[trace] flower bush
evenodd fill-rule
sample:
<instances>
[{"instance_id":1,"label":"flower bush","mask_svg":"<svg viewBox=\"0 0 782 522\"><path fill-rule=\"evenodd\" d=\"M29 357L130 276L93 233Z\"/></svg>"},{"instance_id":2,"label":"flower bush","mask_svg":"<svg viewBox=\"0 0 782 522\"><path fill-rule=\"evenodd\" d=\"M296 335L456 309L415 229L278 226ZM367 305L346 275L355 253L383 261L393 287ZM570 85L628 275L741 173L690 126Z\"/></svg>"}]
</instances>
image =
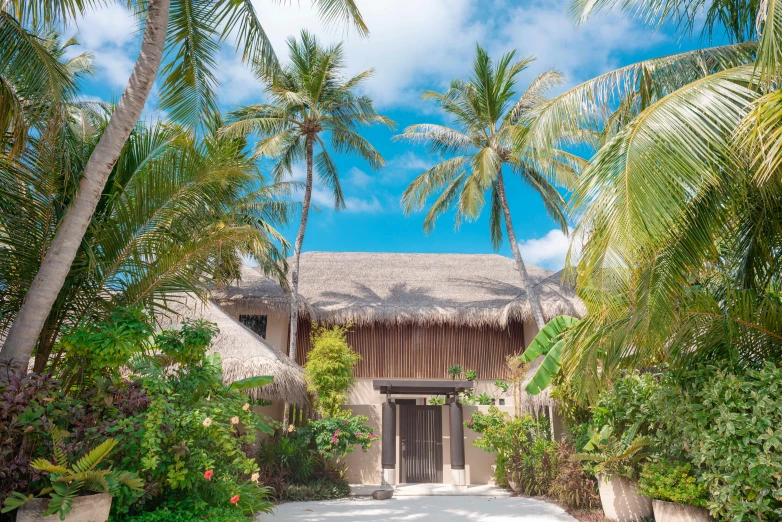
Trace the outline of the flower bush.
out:
<instances>
[{"instance_id":1,"label":"flower bush","mask_svg":"<svg viewBox=\"0 0 782 522\"><path fill-rule=\"evenodd\" d=\"M364 416L357 416L347 415L342 417L330 417L310 421L307 425L299 429L299 435L308 443L312 444L319 455L325 459L342 459L359 447L364 451L369 450L376 438L373 428L366 426L368 418Z\"/></svg>"}]
</instances>

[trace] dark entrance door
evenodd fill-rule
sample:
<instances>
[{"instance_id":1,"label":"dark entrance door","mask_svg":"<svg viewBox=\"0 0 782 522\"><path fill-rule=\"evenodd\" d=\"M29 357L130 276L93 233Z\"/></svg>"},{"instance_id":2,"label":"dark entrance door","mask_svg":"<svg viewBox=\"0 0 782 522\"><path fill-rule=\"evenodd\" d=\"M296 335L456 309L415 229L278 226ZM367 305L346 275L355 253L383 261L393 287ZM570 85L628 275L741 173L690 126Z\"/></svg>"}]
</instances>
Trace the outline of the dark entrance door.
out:
<instances>
[{"instance_id":1,"label":"dark entrance door","mask_svg":"<svg viewBox=\"0 0 782 522\"><path fill-rule=\"evenodd\" d=\"M409 405L401 404L400 409L401 461L401 482L410 483L441 483L443 466L442 445L442 406Z\"/></svg>"}]
</instances>

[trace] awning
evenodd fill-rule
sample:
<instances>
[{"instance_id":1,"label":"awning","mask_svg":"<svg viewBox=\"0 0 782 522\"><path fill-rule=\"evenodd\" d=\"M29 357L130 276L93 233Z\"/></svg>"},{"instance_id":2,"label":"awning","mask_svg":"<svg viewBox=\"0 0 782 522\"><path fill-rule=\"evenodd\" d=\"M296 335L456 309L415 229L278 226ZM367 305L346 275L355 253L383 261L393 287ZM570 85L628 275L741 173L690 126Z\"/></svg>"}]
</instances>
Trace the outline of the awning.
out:
<instances>
[{"instance_id":1,"label":"awning","mask_svg":"<svg viewBox=\"0 0 782 522\"><path fill-rule=\"evenodd\" d=\"M412 380L385 379L381 380L373 380L373 388L383 394L418 395L448 395L454 393L459 393L473 388L473 382L464 380Z\"/></svg>"}]
</instances>

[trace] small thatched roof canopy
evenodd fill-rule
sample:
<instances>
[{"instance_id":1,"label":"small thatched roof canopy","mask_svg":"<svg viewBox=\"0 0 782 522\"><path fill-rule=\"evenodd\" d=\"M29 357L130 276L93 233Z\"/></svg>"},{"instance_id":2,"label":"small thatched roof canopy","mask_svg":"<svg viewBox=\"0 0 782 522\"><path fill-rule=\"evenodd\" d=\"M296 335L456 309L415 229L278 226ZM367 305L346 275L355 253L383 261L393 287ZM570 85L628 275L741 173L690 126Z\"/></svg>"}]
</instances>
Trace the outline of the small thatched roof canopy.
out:
<instances>
[{"instance_id":1,"label":"small thatched roof canopy","mask_svg":"<svg viewBox=\"0 0 782 522\"><path fill-rule=\"evenodd\" d=\"M196 299L190 298L181 303L174 304L169 303L170 308L180 316L163 321L162 328L177 328L186 318L199 319L215 323L220 331L214 338L209 353L220 353L223 369L223 380L226 385L244 378L260 375L270 375L274 377L273 383L262 387L249 390L250 396L272 400L282 400L297 404L305 404L308 400L303 369L284 354L269 344L262 338L244 326L213 302L202 303Z\"/></svg>"},{"instance_id":2,"label":"small thatched roof canopy","mask_svg":"<svg viewBox=\"0 0 782 522\"><path fill-rule=\"evenodd\" d=\"M301 255L299 292L302 299L301 312L314 322L363 324L382 323L456 324L505 326L509 320L523 320L531 316L527 289L521 287L520 278L514 260L500 255L464 254L338 253L334 252L309 252ZM245 268L241 283L215 293L214 298L226 310L236 314L266 313L270 310L286 311L289 305L289 294L275 281L252 269ZM586 313L583 304L562 282L560 274L527 264L530 280L539 292L544 315L547 320L561 314L580 316Z\"/></svg>"}]
</instances>

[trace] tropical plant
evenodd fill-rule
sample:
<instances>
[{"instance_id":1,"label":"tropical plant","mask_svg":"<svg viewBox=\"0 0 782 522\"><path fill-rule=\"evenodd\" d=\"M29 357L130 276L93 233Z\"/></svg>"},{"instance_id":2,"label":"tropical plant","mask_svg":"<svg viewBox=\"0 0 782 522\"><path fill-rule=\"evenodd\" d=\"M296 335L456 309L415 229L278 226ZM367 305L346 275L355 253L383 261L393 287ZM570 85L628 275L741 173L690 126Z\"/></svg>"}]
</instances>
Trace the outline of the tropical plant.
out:
<instances>
[{"instance_id":1,"label":"tropical plant","mask_svg":"<svg viewBox=\"0 0 782 522\"><path fill-rule=\"evenodd\" d=\"M269 489L261 485L258 464L245 450L254 444L258 432L274 433L266 419L251 410L245 390L271 382L271 377L251 377L225 386L222 381L222 369L219 354L205 355L204 345L209 345L217 329L209 323L194 323L179 337L166 330L157 335L156 354L132 359L131 366L150 398L150 404L145 414L139 443L141 458L136 458L135 465L148 481L156 486L156 502L198 502L211 507L237 507L246 514L270 510Z\"/></svg>"},{"instance_id":2,"label":"tropical plant","mask_svg":"<svg viewBox=\"0 0 782 522\"><path fill-rule=\"evenodd\" d=\"M282 278L280 263L287 244L274 227L285 222L297 206L285 200L292 187L288 184L265 185L253 161L242 152L244 142L207 134L199 137L162 121L154 126L134 129L109 178L98 208L60 294L47 319L37 347L35 369L40 372L62 358L49 356L64 329L87 322L96 326L120 305L131 307L141 306L155 313L170 314L171 300L180 301L184 292L203 298L211 286L238 277L242 254L257 258L266 271ZM74 106L63 114L65 123L43 137L33 136L20 157L0 163L3 188L0 198L0 298L5 312L0 316L0 334L8 333L20 310L30 284L39 271L42 255L50 246L76 191L76 181L96 141L103 132L105 121L100 113Z\"/></svg>"},{"instance_id":3,"label":"tropical plant","mask_svg":"<svg viewBox=\"0 0 782 522\"><path fill-rule=\"evenodd\" d=\"M431 397L427 400L427 404L432 405L445 405L445 398L442 396L437 395Z\"/></svg>"},{"instance_id":4,"label":"tropical plant","mask_svg":"<svg viewBox=\"0 0 782 522\"><path fill-rule=\"evenodd\" d=\"M552 440L545 426L529 415L518 417L500 411L494 406L490 406L487 413L477 411L465 422L466 426L481 436L472 442L476 447L497 454L497 472L501 481L513 482L519 491L531 495L541 495L547 493L558 467L556 459L556 443Z\"/></svg>"},{"instance_id":5,"label":"tropical plant","mask_svg":"<svg viewBox=\"0 0 782 522\"><path fill-rule=\"evenodd\" d=\"M665 460L658 462L650 462L643 465L641 471L638 486L639 493L653 499L703 507L707 505L708 493L708 486L703 482L698 482L696 478L692 473L692 465L686 462L671 462Z\"/></svg>"},{"instance_id":6,"label":"tropical plant","mask_svg":"<svg viewBox=\"0 0 782 522\"><path fill-rule=\"evenodd\" d=\"M579 319L568 316L558 316L548 322L536 335L528 347L520 356L521 362L526 363L531 363L541 356L545 356L532 378L526 387L526 392L532 395L537 395L547 387L559 372L561 367L561 352L566 343L565 337L569 329L578 323Z\"/></svg>"},{"instance_id":7,"label":"tropical plant","mask_svg":"<svg viewBox=\"0 0 782 522\"><path fill-rule=\"evenodd\" d=\"M52 432L55 462L53 463L46 459L36 459L29 464L33 469L49 474L50 486L43 489L38 496L48 495L52 498L42 516L58 514L61 521L65 519L66 515L71 511L74 500L85 491L93 491L99 493L116 494L123 484L132 490L141 490L145 482L130 472L98 468L118 443L113 439L108 439L81 457L74 464L69 464L66 454L62 449L63 439L69 434L56 429ZM6 513L22 506L35 497L15 492L6 498L2 512Z\"/></svg>"},{"instance_id":8,"label":"tropical plant","mask_svg":"<svg viewBox=\"0 0 782 522\"><path fill-rule=\"evenodd\" d=\"M782 271L778 253L782 247L782 223L779 219L782 185L773 170L779 166L779 140L775 135L779 97L771 79L779 77L782 52L780 46L781 2L667 1L577 1L573 5L574 14L583 21L596 10L618 5L653 23L670 20L691 28L694 13L706 9L708 34L722 26L736 43L652 59L613 71L575 87L540 106L527 139L545 148L575 142L594 146L596 152L574 188L573 211L582 216L574 233L581 246L577 260L573 255L578 292L590 312L568 337L568 348L562 359L566 379L576 379L582 400L593 402L618 368L651 366L667 361L677 366L699 365L704 359L731 359L738 365L756 365L782 355L782 325L778 320L778 282Z\"/></svg>"},{"instance_id":9,"label":"tropical plant","mask_svg":"<svg viewBox=\"0 0 782 522\"><path fill-rule=\"evenodd\" d=\"M316 404L321 415L328 417L338 417L342 412L342 406L347 400L347 393L355 381L354 370L361 358L348 344L346 339L348 327L334 326L330 328L323 326L312 329L312 348L307 355L307 361L304 366L308 388L315 397Z\"/></svg>"},{"instance_id":10,"label":"tropical plant","mask_svg":"<svg viewBox=\"0 0 782 522\"><path fill-rule=\"evenodd\" d=\"M615 475L633 479L637 476L640 462L649 455L649 442L645 437L637 436L634 429L628 430L620 436L615 435L613 427L607 424L600 431L594 430L591 435L589 442L584 446L584 452L574 455L573 459L590 464L590 470L596 476L603 475L606 481Z\"/></svg>"},{"instance_id":11,"label":"tropical plant","mask_svg":"<svg viewBox=\"0 0 782 522\"><path fill-rule=\"evenodd\" d=\"M307 165L301 218L294 246L293 261L290 274L291 308L289 339L289 357L296 361L296 337L299 307L298 294L299 263L310 207L313 184L313 168L317 169L319 180L333 193L336 210L343 209L345 205L337 168L322 136L326 132L331 147L335 152L354 154L364 159L373 170L384 166L383 158L366 139L358 133L359 127L378 123L393 127L393 122L377 113L369 97L355 94L355 90L373 74L372 70L365 71L350 78L343 78L342 73L346 66L342 44L325 47L310 33L302 31L299 40L289 37L288 44L291 62L266 79L269 102L240 108L231 114L231 122L223 129L227 136L244 136L255 133L259 138L254 147L254 155L258 158L268 157L275 161L273 172L276 180L291 176L294 163L304 160ZM316 156L314 151L317 144L321 150Z\"/></svg>"},{"instance_id":12,"label":"tropical plant","mask_svg":"<svg viewBox=\"0 0 782 522\"><path fill-rule=\"evenodd\" d=\"M477 381L478 377L477 371L473 370L468 370L464 372L464 379L468 381Z\"/></svg>"},{"instance_id":13,"label":"tropical plant","mask_svg":"<svg viewBox=\"0 0 782 522\"><path fill-rule=\"evenodd\" d=\"M422 209L430 196L440 193L430 208L423 225L426 232L433 230L436 219L452 207L456 207L456 227L464 220L476 220L484 205L486 191L491 192L490 229L492 246L497 249L501 246L503 222L519 273L522 288L527 290L533 318L541 330L545 323L535 285L529 283L526 267L522 259L513 227L502 168L507 166L541 196L548 214L566 234L568 230L567 206L554 184L570 186L583 162L580 158L563 151L551 152L544 157L538 153L536 144L522 140L529 130L531 111L542 102L547 91L562 82L561 76L554 70L539 75L515 102L517 76L532 62L532 58L514 61L515 51L505 54L495 63L482 47L478 46L471 77L467 81L455 80L444 94L428 91L423 94L423 100L435 102L438 108L455 121L455 128L433 124L419 124L408 127L399 138L426 144L431 152L449 157L416 178L403 193L402 204L405 214Z\"/></svg>"},{"instance_id":14,"label":"tropical plant","mask_svg":"<svg viewBox=\"0 0 782 522\"><path fill-rule=\"evenodd\" d=\"M453 381L457 379L462 377L464 370L462 366L458 364L451 365L446 371L447 375L451 377Z\"/></svg>"},{"instance_id":15,"label":"tropical plant","mask_svg":"<svg viewBox=\"0 0 782 522\"><path fill-rule=\"evenodd\" d=\"M573 460L575 449L571 442L564 440L559 442L556 459L558 466L555 476L551 482L548 494L556 498L559 502L572 509L590 509L599 507L600 503L596 481L584 469L581 463Z\"/></svg>"},{"instance_id":16,"label":"tropical plant","mask_svg":"<svg viewBox=\"0 0 782 522\"><path fill-rule=\"evenodd\" d=\"M139 56L122 96L74 183L78 185L48 248L36 276L31 283L12 327L7 334L0 357L23 367L27 364L71 270L91 221L103 198L103 191L140 116L156 78L165 54L160 107L171 112L173 118L189 126L212 122L217 113L214 91L217 82L214 76L220 44L233 35L244 62L269 73L280 67L250 0L220 0L200 3L196 6L181 0L151 0L129 3L145 25ZM49 83L34 77L59 73L50 69L40 69L42 53L37 53L39 59L29 59L37 50L34 41L22 33L21 28L72 22L88 10L97 7L99 3L62 0L52 2L35 0L28 2L7 2L2 5L2 53L7 59L15 55L14 43L21 42L25 45L15 64L5 60L3 64L23 66L15 74L32 79L30 85ZM327 20L342 18L353 20L360 32L366 33L366 27L353 0L314 0L322 16ZM0 107L12 107L16 99L5 83L0 96ZM62 82L58 80L53 86L57 90Z\"/></svg>"}]
</instances>

